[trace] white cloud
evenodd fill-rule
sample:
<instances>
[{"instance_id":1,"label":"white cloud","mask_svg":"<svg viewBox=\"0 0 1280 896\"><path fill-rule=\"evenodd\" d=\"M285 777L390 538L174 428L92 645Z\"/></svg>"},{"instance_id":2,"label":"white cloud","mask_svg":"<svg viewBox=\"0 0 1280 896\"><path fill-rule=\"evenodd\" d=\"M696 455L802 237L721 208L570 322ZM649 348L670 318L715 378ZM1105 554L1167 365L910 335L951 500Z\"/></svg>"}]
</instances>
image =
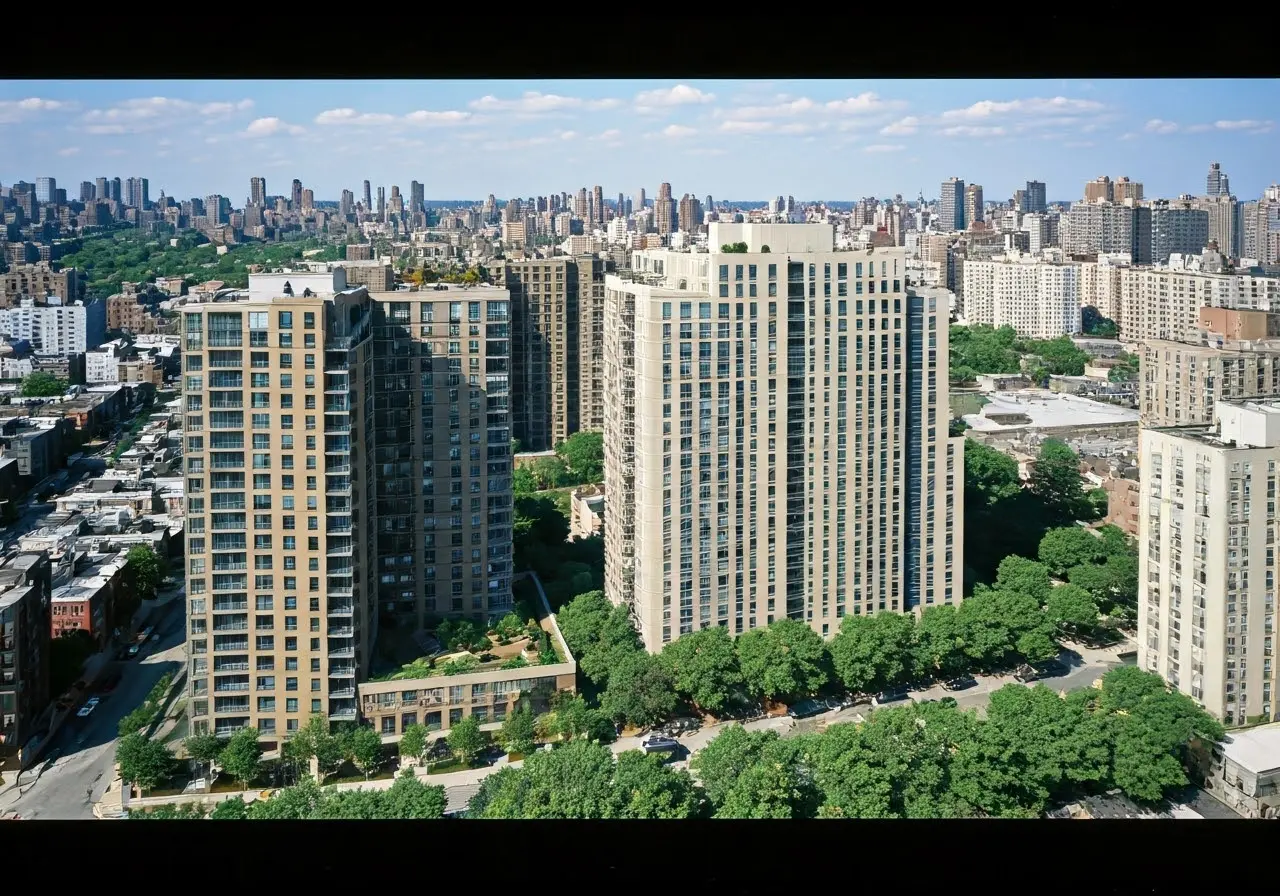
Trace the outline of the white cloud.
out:
<instances>
[{"instance_id":1,"label":"white cloud","mask_svg":"<svg viewBox=\"0 0 1280 896\"><path fill-rule=\"evenodd\" d=\"M1274 127L1274 122L1269 120L1217 120L1213 125L1215 129L1230 131L1243 130L1253 134L1261 134L1270 132Z\"/></svg>"},{"instance_id":2,"label":"white cloud","mask_svg":"<svg viewBox=\"0 0 1280 896\"><path fill-rule=\"evenodd\" d=\"M1118 139L1122 141L1129 141L1137 138L1137 134L1132 132L1128 132L1120 136Z\"/></svg>"},{"instance_id":3,"label":"white cloud","mask_svg":"<svg viewBox=\"0 0 1280 896\"><path fill-rule=\"evenodd\" d=\"M897 144L872 144L864 147L864 152L873 153L889 153L902 151L907 147Z\"/></svg>"},{"instance_id":4,"label":"white cloud","mask_svg":"<svg viewBox=\"0 0 1280 896\"><path fill-rule=\"evenodd\" d=\"M1179 131L1179 126L1177 123L1160 119L1151 119L1146 124L1144 129L1149 133L1164 134L1169 134Z\"/></svg>"},{"instance_id":5,"label":"white cloud","mask_svg":"<svg viewBox=\"0 0 1280 896\"><path fill-rule=\"evenodd\" d=\"M832 101L825 104L825 108L833 112L841 114L863 114L883 112L901 108L906 104L902 101L896 100L886 100L871 92L865 92L856 96L841 100Z\"/></svg>"},{"instance_id":6,"label":"white cloud","mask_svg":"<svg viewBox=\"0 0 1280 896\"><path fill-rule=\"evenodd\" d=\"M613 128L605 130L605 131L589 139L596 141L613 141L617 140L621 137L622 133L620 129Z\"/></svg>"},{"instance_id":7,"label":"white cloud","mask_svg":"<svg viewBox=\"0 0 1280 896\"><path fill-rule=\"evenodd\" d=\"M35 97L30 97L25 99L15 100L0 100L0 123L15 123L39 113L46 112L68 111L73 105L66 102Z\"/></svg>"},{"instance_id":8,"label":"white cloud","mask_svg":"<svg viewBox=\"0 0 1280 896\"><path fill-rule=\"evenodd\" d=\"M994 117L1014 115L1031 116L1078 116L1101 111L1105 108L1104 104L1093 100L1075 99L1060 96L1051 98L1033 98L1005 101L982 100L964 108L945 111L941 117L945 120L986 120Z\"/></svg>"},{"instance_id":9,"label":"white cloud","mask_svg":"<svg viewBox=\"0 0 1280 896\"><path fill-rule=\"evenodd\" d=\"M244 135L254 137L265 137L286 134L295 136L304 133L305 129L300 126L290 124L277 117L266 117L253 120L245 130Z\"/></svg>"},{"instance_id":10,"label":"white cloud","mask_svg":"<svg viewBox=\"0 0 1280 896\"><path fill-rule=\"evenodd\" d=\"M764 105L741 106L724 111L722 114L731 115L734 120L761 119L774 119L808 113L821 108L819 104L807 98L803 97L792 100L779 97L777 102Z\"/></svg>"},{"instance_id":11,"label":"white cloud","mask_svg":"<svg viewBox=\"0 0 1280 896\"><path fill-rule=\"evenodd\" d=\"M578 132L570 130L558 132L559 139L567 141L575 139L579 136Z\"/></svg>"},{"instance_id":12,"label":"white cloud","mask_svg":"<svg viewBox=\"0 0 1280 896\"><path fill-rule=\"evenodd\" d=\"M944 128L941 132L943 136L974 137L981 137L1004 136L1007 132L1004 127L996 126L982 126L961 125Z\"/></svg>"},{"instance_id":13,"label":"white cloud","mask_svg":"<svg viewBox=\"0 0 1280 896\"><path fill-rule=\"evenodd\" d=\"M236 101L197 103L181 99L156 96L152 97L128 99L106 108L89 110L83 117L84 130L91 134L113 134L138 133L156 130L170 125L181 118L198 117L213 119L224 118L239 112L247 111L253 107L253 101L248 99Z\"/></svg>"},{"instance_id":14,"label":"white cloud","mask_svg":"<svg viewBox=\"0 0 1280 896\"><path fill-rule=\"evenodd\" d=\"M395 116L383 113L359 113L354 109L345 107L322 111L314 118L314 123L318 125L343 125L352 126L375 125L384 125L395 121Z\"/></svg>"},{"instance_id":15,"label":"white cloud","mask_svg":"<svg viewBox=\"0 0 1280 896\"><path fill-rule=\"evenodd\" d=\"M688 137L696 133L696 129L692 127L676 124L671 124L662 130L662 135L668 138L677 139Z\"/></svg>"},{"instance_id":16,"label":"white cloud","mask_svg":"<svg viewBox=\"0 0 1280 896\"><path fill-rule=\"evenodd\" d=\"M644 91L636 95L633 103L639 111L654 111L658 109L684 105L703 104L714 101L715 95L684 84L678 84L670 88Z\"/></svg>"},{"instance_id":17,"label":"white cloud","mask_svg":"<svg viewBox=\"0 0 1280 896\"><path fill-rule=\"evenodd\" d=\"M534 115L585 110L598 110L615 108L622 103L618 99L588 99L547 94L528 90L517 99L501 99L492 95L487 95L470 103L471 108L479 111L510 112L526 115Z\"/></svg>"},{"instance_id":18,"label":"white cloud","mask_svg":"<svg viewBox=\"0 0 1280 896\"><path fill-rule=\"evenodd\" d=\"M80 148L72 146L70 147L65 147L57 151L57 154L62 157L68 157L76 155L80 152Z\"/></svg>"},{"instance_id":19,"label":"white cloud","mask_svg":"<svg viewBox=\"0 0 1280 896\"><path fill-rule=\"evenodd\" d=\"M473 113L455 110L441 111L418 110L405 115L405 120L411 124L431 126L460 124L474 119Z\"/></svg>"},{"instance_id":20,"label":"white cloud","mask_svg":"<svg viewBox=\"0 0 1280 896\"><path fill-rule=\"evenodd\" d=\"M886 126L880 130L880 134L886 136L908 136L916 133L921 123L919 118L912 116L907 116Z\"/></svg>"}]
</instances>

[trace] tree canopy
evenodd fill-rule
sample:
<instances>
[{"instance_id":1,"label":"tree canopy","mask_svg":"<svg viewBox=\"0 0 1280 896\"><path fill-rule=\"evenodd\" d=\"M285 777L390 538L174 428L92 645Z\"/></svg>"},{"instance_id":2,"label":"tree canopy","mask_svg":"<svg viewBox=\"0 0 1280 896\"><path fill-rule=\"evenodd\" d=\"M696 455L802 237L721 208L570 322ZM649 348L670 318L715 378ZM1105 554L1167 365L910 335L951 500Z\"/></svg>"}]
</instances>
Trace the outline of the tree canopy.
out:
<instances>
[{"instance_id":1,"label":"tree canopy","mask_svg":"<svg viewBox=\"0 0 1280 896\"><path fill-rule=\"evenodd\" d=\"M56 377L52 374L44 371L33 371L22 378L19 389L20 396L24 398L39 398L60 397L64 395L68 387L67 381Z\"/></svg>"},{"instance_id":2,"label":"tree canopy","mask_svg":"<svg viewBox=\"0 0 1280 896\"><path fill-rule=\"evenodd\" d=\"M1017 374L1021 369L1019 354L1014 348L1017 337L1014 328L1006 326L997 329L987 325L964 326L951 325L949 333L950 365L949 369L952 382L965 382L973 379L980 374Z\"/></svg>"}]
</instances>

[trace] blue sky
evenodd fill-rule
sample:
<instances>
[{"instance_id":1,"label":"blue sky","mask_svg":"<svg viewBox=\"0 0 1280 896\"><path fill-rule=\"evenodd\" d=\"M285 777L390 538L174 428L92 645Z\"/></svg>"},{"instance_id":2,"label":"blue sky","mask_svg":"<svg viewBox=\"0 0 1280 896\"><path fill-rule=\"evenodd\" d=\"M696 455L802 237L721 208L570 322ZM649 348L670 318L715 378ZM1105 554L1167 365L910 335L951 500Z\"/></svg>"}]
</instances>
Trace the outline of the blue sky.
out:
<instances>
[{"instance_id":1,"label":"blue sky","mask_svg":"<svg viewBox=\"0 0 1280 896\"><path fill-rule=\"evenodd\" d=\"M242 203L251 175L266 176L270 193L283 193L297 176L322 199L336 199L343 187L359 193L362 179L407 191L411 179L422 181L429 199L529 196L602 184L606 196L630 195L668 180L674 192L733 199L789 194L799 199L937 195L939 182L953 175L984 186L987 198L1006 199L1028 179L1044 180L1051 200L1079 198L1083 181L1104 174L1143 181L1148 196L1203 192L1208 163L1220 161L1237 196L1255 198L1280 176L1280 132L1268 117L1280 110L1280 80L1032 81L629 81L342 81L6 82L0 85L0 183L51 175L74 195L80 181L102 176L148 176L152 192L184 198L218 192Z\"/></svg>"}]
</instances>

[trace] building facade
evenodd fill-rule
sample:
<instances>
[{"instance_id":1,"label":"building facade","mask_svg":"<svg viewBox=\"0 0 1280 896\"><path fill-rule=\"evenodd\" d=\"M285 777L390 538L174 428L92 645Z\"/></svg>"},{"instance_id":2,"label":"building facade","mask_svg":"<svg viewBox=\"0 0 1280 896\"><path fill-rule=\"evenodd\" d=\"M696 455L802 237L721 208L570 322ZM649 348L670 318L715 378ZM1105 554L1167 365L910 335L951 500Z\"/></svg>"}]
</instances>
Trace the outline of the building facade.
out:
<instances>
[{"instance_id":1,"label":"building facade","mask_svg":"<svg viewBox=\"0 0 1280 896\"><path fill-rule=\"evenodd\" d=\"M835 633L844 614L913 609L960 599L962 490L955 486L962 469L963 440L947 437L947 309L904 289L906 250L836 251L830 225L733 225L712 223L709 244L746 242L748 253L642 251L633 256L633 274L606 279L605 338L605 469L609 506L605 519L606 593L614 602L629 605L647 649L654 650L693 629L725 624L735 634L785 617L802 620L826 637Z\"/></svg>"},{"instance_id":2,"label":"building facade","mask_svg":"<svg viewBox=\"0 0 1280 896\"><path fill-rule=\"evenodd\" d=\"M0 569L0 767L21 759L21 753L37 735L40 718L50 703L50 660L52 569L47 553L24 552L4 562Z\"/></svg>"},{"instance_id":3,"label":"building facade","mask_svg":"<svg viewBox=\"0 0 1280 896\"><path fill-rule=\"evenodd\" d=\"M1046 339L1078 334L1081 328L1080 265L1043 262L1031 256L1018 254L992 261L966 261L963 267L963 303L965 319L970 324L986 324L996 327L1011 326L1024 338Z\"/></svg>"},{"instance_id":4,"label":"building facade","mask_svg":"<svg viewBox=\"0 0 1280 896\"><path fill-rule=\"evenodd\" d=\"M1273 650L1277 467L1280 463L1280 405L1218 401L1215 425L1142 430L1140 438L1139 629L1139 667L1155 672L1229 726L1272 720L1276 673Z\"/></svg>"}]
</instances>

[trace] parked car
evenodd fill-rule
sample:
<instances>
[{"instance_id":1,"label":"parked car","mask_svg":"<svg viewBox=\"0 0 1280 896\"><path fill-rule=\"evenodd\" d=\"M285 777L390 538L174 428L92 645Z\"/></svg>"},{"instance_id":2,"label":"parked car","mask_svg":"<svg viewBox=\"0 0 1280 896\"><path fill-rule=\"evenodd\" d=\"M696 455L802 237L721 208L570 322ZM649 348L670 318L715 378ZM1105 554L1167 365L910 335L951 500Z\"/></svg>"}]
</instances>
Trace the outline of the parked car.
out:
<instances>
[{"instance_id":1,"label":"parked car","mask_svg":"<svg viewBox=\"0 0 1280 896\"><path fill-rule=\"evenodd\" d=\"M811 717L827 711L830 708L826 700L807 699L798 702L789 707L787 711L787 715L794 719L802 719Z\"/></svg>"},{"instance_id":2,"label":"parked car","mask_svg":"<svg viewBox=\"0 0 1280 896\"><path fill-rule=\"evenodd\" d=\"M656 727L654 730L658 735L664 735L668 737L676 737L682 734L698 730L701 726L701 720L685 717L670 720L664 725Z\"/></svg>"},{"instance_id":3,"label":"parked car","mask_svg":"<svg viewBox=\"0 0 1280 896\"><path fill-rule=\"evenodd\" d=\"M890 704L904 701L909 699L909 693L907 688L900 687L883 691L873 697L872 701L872 705L878 707Z\"/></svg>"},{"instance_id":4,"label":"parked car","mask_svg":"<svg viewBox=\"0 0 1280 896\"><path fill-rule=\"evenodd\" d=\"M1039 680L1042 676L1034 667L1025 664L1017 668L1014 676L1015 680L1020 683L1029 683Z\"/></svg>"},{"instance_id":5,"label":"parked car","mask_svg":"<svg viewBox=\"0 0 1280 896\"><path fill-rule=\"evenodd\" d=\"M77 716L81 718L88 718L95 710L100 703L100 699L96 697L90 697L77 713Z\"/></svg>"},{"instance_id":6,"label":"parked car","mask_svg":"<svg viewBox=\"0 0 1280 896\"><path fill-rule=\"evenodd\" d=\"M139 654L141 648L141 644L133 644L128 648L127 653L127 657L131 659L135 657Z\"/></svg>"},{"instance_id":7,"label":"parked car","mask_svg":"<svg viewBox=\"0 0 1280 896\"><path fill-rule=\"evenodd\" d=\"M1070 669L1067 665L1059 660L1051 660L1037 664L1033 666L1042 678L1050 678L1063 676L1069 673Z\"/></svg>"},{"instance_id":8,"label":"parked car","mask_svg":"<svg viewBox=\"0 0 1280 896\"><path fill-rule=\"evenodd\" d=\"M962 676L943 683L943 688L949 691L962 691L977 686L978 682L973 676Z\"/></svg>"},{"instance_id":9,"label":"parked car","mask_svg":"<svg viewBox=\"0 0 1280 896\"><path fill-rule=\"evenodd\" d=\"M641 747L644 753L648 755L660 754L665 756L668 760L676 758L682 754L684 749L680 743L673 738L660 736L651 736L641 741Z\"/></svg>"}]
</instances>

